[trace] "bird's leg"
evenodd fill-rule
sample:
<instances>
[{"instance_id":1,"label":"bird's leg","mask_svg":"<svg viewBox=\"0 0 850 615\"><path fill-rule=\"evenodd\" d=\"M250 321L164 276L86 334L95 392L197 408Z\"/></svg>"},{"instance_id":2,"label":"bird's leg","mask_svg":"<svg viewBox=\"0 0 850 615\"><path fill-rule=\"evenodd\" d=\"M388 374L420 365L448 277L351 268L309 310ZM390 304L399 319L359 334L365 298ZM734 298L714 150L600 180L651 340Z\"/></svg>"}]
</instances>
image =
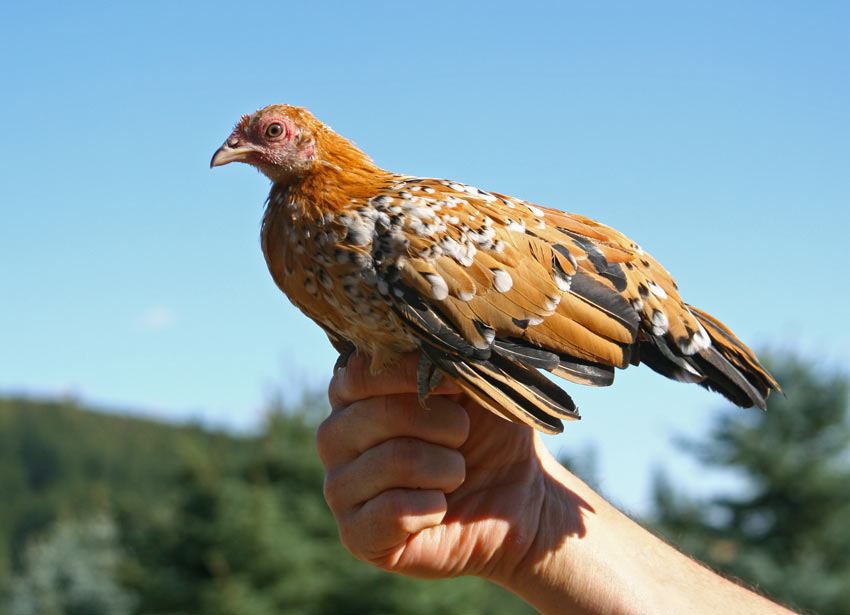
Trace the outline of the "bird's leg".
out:
<instances>
[{"instance_id":1,"label":"bird's leg","mask_svg":"<svg viewBox=\"0 0 850 615\"><path fill-rule=\"evenodd\" d=\"M334 365L333 369L333 373L336 373L336 371L347 366L348 361L351 355L355 352L356 348L353 344L349 344L341 350L339 355Z\"/></svg>"},{"instance_id":2,"label":"bird's leg","mask_svg":"<svg viewBox=\"0 0 850 615\"><path fill-rule=\"evenodd\" d=\"M439 385L442 380L443 374L423 352L420 357L417 367L417 386L419 402L422 408L427 409L426 402L428 397Z\"/></svg>"}]
</instances>

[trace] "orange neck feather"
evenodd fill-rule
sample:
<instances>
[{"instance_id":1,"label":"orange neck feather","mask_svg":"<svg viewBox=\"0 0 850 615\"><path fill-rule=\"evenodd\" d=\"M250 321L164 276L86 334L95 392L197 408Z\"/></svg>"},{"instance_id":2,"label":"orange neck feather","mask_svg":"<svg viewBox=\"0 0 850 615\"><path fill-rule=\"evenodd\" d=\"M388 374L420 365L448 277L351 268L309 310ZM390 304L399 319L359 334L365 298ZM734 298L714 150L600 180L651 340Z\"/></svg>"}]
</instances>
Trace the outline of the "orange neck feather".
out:
<instances>
[{"instance_id":1,"label":"orange neck feather","mask_svg":"<svg viewBox=\"0 0 850 615\"><path fill-rule=\"evenodd\" d=\"M352 204L352 200L367 199L379 193L382 186L386 186L393 175L377 166L369 157L352 143L323 125L319 126L315 133L316 155L311 168L300 178L287 185L275 184L273 191L286 190L288 199L297 202L307 217L318 218L324 213L337 214L348 208L359 205Z\"/></svg>"}]
</instances>

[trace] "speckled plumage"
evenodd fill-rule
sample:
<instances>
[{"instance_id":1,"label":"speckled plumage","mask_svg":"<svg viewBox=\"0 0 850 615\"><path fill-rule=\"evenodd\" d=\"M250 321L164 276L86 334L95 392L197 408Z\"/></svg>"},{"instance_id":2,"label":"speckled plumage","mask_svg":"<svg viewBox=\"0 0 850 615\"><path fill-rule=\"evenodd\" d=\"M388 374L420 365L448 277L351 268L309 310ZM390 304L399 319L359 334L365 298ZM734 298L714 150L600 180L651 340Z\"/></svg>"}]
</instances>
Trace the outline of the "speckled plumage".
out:
<instances>
[{"instance_id":1,"label":"speckled plumage","mask_svg":"<svg viewBox=\"0 0 850 615\"><path fill-rule=\"evenodd\" d=\"M718 321L683 302L669 273L625 235L585 217L558 211L451 181L397 175L380 169L356 147L300 108L276 105L243 117L211 163L215 166L237 160L256 166L274 181L263 220L262 246L273 279L295 305L320 325L340 352L352 346L372 357L372 369L380 370L403 353L418 349L438 369L494 413L550 433L562 430L559 418L579 418L570 397L538 372L542 368L571 381L598 386L611 384L615 369L642 362L668 377L718 390L737 405L764 407L765 397L779 386L762 367L753 353Z\"/></svg>"}]
</instances>

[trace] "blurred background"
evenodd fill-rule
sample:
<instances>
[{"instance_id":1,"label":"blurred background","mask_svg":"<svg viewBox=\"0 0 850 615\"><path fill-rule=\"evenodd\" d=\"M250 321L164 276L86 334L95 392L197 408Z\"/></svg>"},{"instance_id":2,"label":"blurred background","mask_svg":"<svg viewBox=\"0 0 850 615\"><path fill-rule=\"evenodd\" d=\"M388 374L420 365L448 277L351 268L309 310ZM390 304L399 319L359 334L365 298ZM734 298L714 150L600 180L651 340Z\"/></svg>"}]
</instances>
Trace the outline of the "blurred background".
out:
<instances>
[{"instance_id":1,"label":"blurred background","mask_svg":"<svg viewBox=\"0 0 850 615\"><path fill-rule=\"evenodd\" d=\"M336 355L322 333L283 298L267 274L257 239L268 181L245 165L209 171L209 159L242 114L274 102L304 105L391 171L445 177L595 218L631 236L672 271L686 300L718 317L767 358L788 395L771 397L768 413L728 409L720 397L637 368L619 373L614 388L594 390L565 383L584 416L547 445L616 504L695 556L790 604L823 613L850 612L850 420L847 401L850 334L840 313L850 298L843 266L850 223L850 5L844 2L580 3L250 3L4 3L0 29L4 145L0 156L0 613L134 613L523 612L523 604L475 578L424 583L380 573L346 555L321 496L322 472L314 451L314 428L327 411L323 393Z\"/></svg>"}]
</instances>

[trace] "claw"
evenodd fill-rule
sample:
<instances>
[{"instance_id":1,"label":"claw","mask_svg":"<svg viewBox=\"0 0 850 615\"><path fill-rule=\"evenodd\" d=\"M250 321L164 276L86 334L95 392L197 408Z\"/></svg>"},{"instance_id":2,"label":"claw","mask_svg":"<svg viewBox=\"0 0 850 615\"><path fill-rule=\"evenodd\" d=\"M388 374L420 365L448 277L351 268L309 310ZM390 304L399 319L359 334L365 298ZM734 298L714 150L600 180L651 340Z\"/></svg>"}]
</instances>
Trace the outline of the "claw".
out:
<instances>
[{"instance_id":1,"label":"claw","mask_svg":"<svg viewBox=\"0 0 850 615\"><path fill-rule=\"evenodd\" d=\"M339 356L336 361L333 368L333 374L340 369L346 367L349 359L356 349L353 345L350 345L340 352Z\"/></svg>"},{"instance_id":2,"label":"claw","mask_svg":"<svg viewBox=\"0 0 850 615\"><path fill-rule=\"evenodd\" d=\"M434 363L422 353L417 366L417 389L420 406L424 409L428 409L426 402L427 399L439 385L442 381L443 375L441 371L435 367Z\"/></svg>"}]
</instances>

